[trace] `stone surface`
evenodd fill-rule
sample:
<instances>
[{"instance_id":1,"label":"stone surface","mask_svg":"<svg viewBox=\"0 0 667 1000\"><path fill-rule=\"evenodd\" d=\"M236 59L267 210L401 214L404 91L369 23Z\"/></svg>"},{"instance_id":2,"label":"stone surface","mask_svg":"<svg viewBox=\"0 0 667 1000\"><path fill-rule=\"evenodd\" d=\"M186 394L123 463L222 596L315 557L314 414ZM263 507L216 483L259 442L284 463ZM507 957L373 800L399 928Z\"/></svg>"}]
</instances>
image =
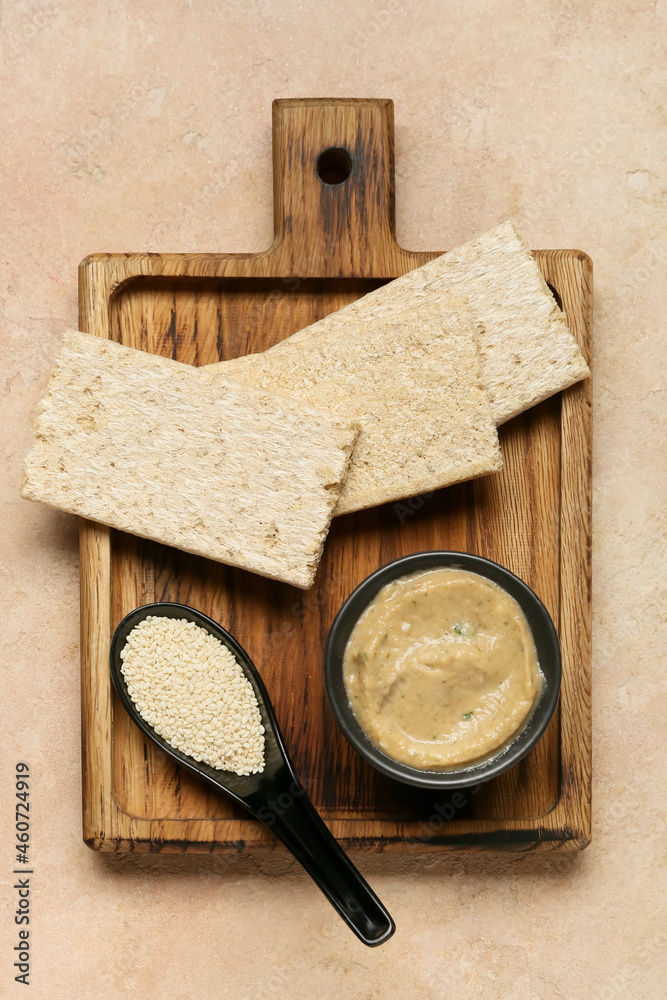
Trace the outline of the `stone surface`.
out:
<instances>
[{"instance_id":1,"label":"stone surface","mask_svg":"<svg viewBox=\"0 0 667 1000\"><path fill-rule=\"evenodd\" d=\"M2 996L22 995L10 969L16 936L11 867L13 762L25 758L32 769L34 882L32 996L40 1000L292 997L554 1000L662 999L665 979L664 736L666 617L665 388L666 144L665 102L667 3L663 0L478 0L474 3L250 0L116 1L5 0L2 32L2 256L0 356L3 494L0 604L4 625L0 841ZM594 840L582 855L558 860L496 857L361 858L359 863L397 919L398 933L386 947L371 952L356 942L301 871L286 858L100 857L82 845L80 830L77 531L74 518L19 500L18 487L31 416L66 327L77 324L77 262L93 250L258 250L271 239L270 102L276 96L391 96L396 103L398 236L406 247L434 250L463 242L513 215L534 247L581 247L595 260L594 667Z\"/></svg>"}]
</instances>

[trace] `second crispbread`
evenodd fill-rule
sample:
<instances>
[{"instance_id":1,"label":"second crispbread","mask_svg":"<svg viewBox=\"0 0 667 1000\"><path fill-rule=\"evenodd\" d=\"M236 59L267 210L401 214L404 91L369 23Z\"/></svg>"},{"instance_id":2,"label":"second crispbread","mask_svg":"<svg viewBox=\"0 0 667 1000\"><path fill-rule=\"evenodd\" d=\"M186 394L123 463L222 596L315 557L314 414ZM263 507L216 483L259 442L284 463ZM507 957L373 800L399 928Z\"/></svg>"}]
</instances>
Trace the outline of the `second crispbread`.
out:
<instances>
[{"instance_id":1,"label":"second crispbread","mask_svg":"<svg viewBox=\"0 0 667 1000\"><path fill-rule=\"evenodd\" d=\"M514 223L507 221L469 242L386 284L296 333L267 351L268 365L280 366L279 358L284 350L317 339L344 336L351 323L372 323L389 318L410 308L427 307L437 309L438 302L456 294L465 298L475 325L483 380L489 396L494 420L499 425L553 394L586 377L589 370L558 306L543 278L537 263ZM239 363L251 363L249 356ZM214 371L219 364L207 366Z\"/></svg>"},{"instance_id":2,"label":"second crispbread","mask_svg":"<svg viewBox=\"0 0 667 1000\"><path fill-rule=\"evenodd\" d=\"M497 471L502 465L497 433L482 381L474 331L464 302L443 296L435 306L376 321L351 317L340 335L283 342L281 352L252 355L200 371L224 373L251 386L268 388L337 413L341 417L357 417L361 428L334 514L338 515L406 497Z\"/></svg>"},{"instance_id":3,"label":"second crispbread","mask_svg":"<svg viewBox=\"0 0 667 1000\"><path fill-rule=\"evenodd\" d=\"M227 379L200 373L184 365L84 333L68 331L35 426L35 441L25 463L22 495L105 524L303 588L311 586L358 428L354 422Z\"/></svg>"}]
</instances>

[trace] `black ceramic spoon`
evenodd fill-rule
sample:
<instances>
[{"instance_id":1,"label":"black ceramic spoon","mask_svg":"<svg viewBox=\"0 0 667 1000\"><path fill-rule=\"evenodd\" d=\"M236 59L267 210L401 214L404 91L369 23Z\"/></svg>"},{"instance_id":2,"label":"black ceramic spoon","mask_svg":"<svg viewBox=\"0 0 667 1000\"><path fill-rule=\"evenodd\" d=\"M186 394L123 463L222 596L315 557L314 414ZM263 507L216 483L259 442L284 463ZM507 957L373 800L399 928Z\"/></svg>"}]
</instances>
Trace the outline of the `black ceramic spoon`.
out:
<instances>
[{"instance_id":1,"label":"black ceramic spoon","mask_svg":"<svg viewBox=\"0 0 667 1000\"><path fill-rule=\"evenodd\" d=\"M123 619L114 633L110 650L110 662L112 679L123 705L137 726L171 758L225 792L268 826L303 866L348 925L364 944L375 947L388 940L396 929L393 920L378 898L341 848L318 814L297 777L288 755L264 684L253 662L231 634L205 615L187 606L175 603L154 603L137 608ZM262 773L244 776L214 768L187 755L169 745L141 716L130 696L121 669L121 652L132 629L149 615L188 620L206 630L230 649L254 689L265 731L265 766Z\"/></svg>"}]
</instances>

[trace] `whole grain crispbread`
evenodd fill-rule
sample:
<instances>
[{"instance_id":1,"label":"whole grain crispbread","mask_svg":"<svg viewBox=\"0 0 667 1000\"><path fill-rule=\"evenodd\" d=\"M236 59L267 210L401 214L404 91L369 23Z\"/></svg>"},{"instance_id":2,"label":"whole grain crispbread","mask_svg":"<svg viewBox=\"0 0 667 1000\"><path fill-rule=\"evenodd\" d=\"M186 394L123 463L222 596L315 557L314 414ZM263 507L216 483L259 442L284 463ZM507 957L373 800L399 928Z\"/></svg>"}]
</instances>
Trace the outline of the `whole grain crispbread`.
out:
<instances>
[{"instance_id":1,"label":"whole grain crispbread","mask_svg":"<svg viewBox=\"0 0 667 1000\"><path fill-rule=\"evenodd\" d=\"M494 421L499 425L551 395L586 377L590 371L532 254L513 222L505 222L475 240L445 254L375 290L295 334L267 352L267 372L284 351L313 339L344 336L352 323L368 323L389 318L408 309L432 305L455 292L466 299L477 328L478 346L483 380L489 394Z\"/></svg>"},{"instance_id":2,"label":"whole grain crispbread","mask_svg":"<svg viewBox=\"0 0 667 1000\"><path fill-rule=\"evenodd\" d=\"M34 444L25 462L22 495L128 532L304 588L311 586L358 429L354 419L332 415L283 397L80 332L68 331L36 420Z\"/></svg>"},{"instance_id":3,"label":"whole grain crispbread","mask_svg":"<svg viewBox=\"0 0 667 1000\"><path fill-rule=\"evenodd\" d=\"M290 339L282 343L282 349L233 360L216 369L246 384L274 390L337 413L342 418L357 417L361 429L335 511L337 515L418 494L498 470L502 464L497 434L481 376L474 329L464 302L443 297L427 307L380 319L350 315L344 328L334 334ZM211 365L200 371L211 372Z\"/></svg>"}]
</instances>

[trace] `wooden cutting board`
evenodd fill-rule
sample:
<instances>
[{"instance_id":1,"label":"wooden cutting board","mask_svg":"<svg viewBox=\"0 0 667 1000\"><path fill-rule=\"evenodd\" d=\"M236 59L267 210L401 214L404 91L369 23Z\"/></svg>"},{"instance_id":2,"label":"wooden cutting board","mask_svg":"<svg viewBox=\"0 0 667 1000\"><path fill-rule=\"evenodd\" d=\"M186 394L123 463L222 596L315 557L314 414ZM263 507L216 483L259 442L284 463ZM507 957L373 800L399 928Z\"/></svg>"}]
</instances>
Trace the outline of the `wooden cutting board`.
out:
<instances>
[{"instance_id":1,"label":"wooden cutting board","mask_svg":"<svg viewBox=\"0 0 667 1000\"><path fill-rule=\"evenodd\" d=\"M586 380L502 427L503 472L477 481L334 520L314 588L305 592L84 521L81 525L83 809L84 838L91 847L105 851L253 850L277 845L269 830L170 762L132 725L111 689L108 662L109 640L118 621L135 606L158 600L188 603L214 618L235 635L262 671L298 773L334 834L348 847L406 852L464 848L584 848L590 839L591 724L590 709L590 577L591 380ZM368 573L397 556L426 549L468 550L497 560L525 579L544 601L557 625L563 650L561 705L542 741L525 760L497 780L463 793L421 791L390 781L362 761L339 733L324 698L321 664L327 631L341 602ZM263 350L354 299L437 255L404 251L395 240L393 104L389 100L277 100L272 107L276 241L259 254L93 254L80 265L80 329L196 366ZM586 254L572 250L536 251L540 267L562 303L572 332L590 361L592 265Z\"/></svg>"}]
</instances>

